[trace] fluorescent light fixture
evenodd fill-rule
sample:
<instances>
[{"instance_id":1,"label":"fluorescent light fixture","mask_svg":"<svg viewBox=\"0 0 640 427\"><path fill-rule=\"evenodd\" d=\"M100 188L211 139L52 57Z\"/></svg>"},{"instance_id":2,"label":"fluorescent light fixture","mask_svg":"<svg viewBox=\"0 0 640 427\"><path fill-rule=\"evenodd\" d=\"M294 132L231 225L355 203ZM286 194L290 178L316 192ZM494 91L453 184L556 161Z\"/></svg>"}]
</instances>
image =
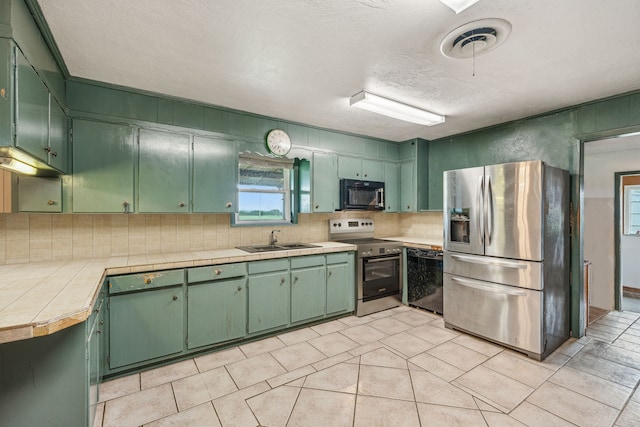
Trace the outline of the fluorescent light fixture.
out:
<instances>
[{"instance_id":1,"label":"fluorescent light fixture","mask_svg":"<svg viewBox=\"0 0 640 427\"><path fill-rule=\"evenodd\" d=\"M0 167L10 170L10 171L28 175L36 175L37 169L34 167L16 159L5 157L0 157Z\"/></svg>"},{"instance_id":2,"label":"fluorescent light fixture","mask_svg":"<svg viewBox=\"0 0 640 427\"><path fill-rule=\"evenodd\" d=\"M350 98L350 105L380 114L394 118L419 124L429 126L445 122L445 117L437 114L369 93L364 90Z\"/></svg>"},{"instance_id":3,"label":"fluorescent light fixture","mask_svg":"<svg viewBox=\"0 0 640 427\"><path fill-rule=\"evenodd\" d=\"M451 9L457 14L463 11L474 4L480 0L439 0L444 4Z\"/></svg>"}]
</instances>

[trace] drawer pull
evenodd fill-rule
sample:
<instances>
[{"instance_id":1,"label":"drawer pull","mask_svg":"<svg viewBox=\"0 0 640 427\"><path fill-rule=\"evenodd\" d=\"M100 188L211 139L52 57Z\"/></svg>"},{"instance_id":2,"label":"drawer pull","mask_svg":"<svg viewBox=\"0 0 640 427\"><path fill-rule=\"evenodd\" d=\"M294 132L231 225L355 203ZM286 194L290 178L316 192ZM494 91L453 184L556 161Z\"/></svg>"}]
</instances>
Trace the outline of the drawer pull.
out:
<instances>
[{"instance_id":1,"label":"drawer pull","mask_svg":"<svg viewBox=\"0 0 640 427\"><path fill-rule=\"evenodd\" d=\"M152 281L151 277L145 277L144 279L144 283L147 284L151 284L152 282Z\"/></svg>"},{"instance_id":2,"label":"drawer pull","mask_svg":"<svg viewBox=\"0 0 640 427\"><path fill-rule=\"evenodd\" d=\"M219 275L223 272L219 269L215 269L214 271L215 275Z\"/></svg>"}]
</instances>

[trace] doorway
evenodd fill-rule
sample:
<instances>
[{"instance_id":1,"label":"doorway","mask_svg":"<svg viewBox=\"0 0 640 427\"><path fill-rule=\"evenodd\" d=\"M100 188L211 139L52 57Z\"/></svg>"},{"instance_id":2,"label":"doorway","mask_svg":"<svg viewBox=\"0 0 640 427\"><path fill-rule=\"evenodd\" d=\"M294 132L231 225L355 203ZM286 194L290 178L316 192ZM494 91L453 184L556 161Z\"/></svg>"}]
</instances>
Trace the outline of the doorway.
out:
<instances>
[{"instance_id":1,"label":"doorway","mask_svg":"<svg viewBox=\"0 0 640 427\"><path fill-rule=\"evenodd\" d=\"M619 288L621 292L621 310L640 313L640 266L638 262L640 251L640 171L630 171L615 173L616 208L615 225L618 251L616 267L616 283L619 283Z\"/></svg>"},{"instance_id":2,"label":"doorway","mask_svg":"<svg viewBox=\"0 0 640 427\"><path fill-rule=\"evenodd\" d=\"M610 310L626 310L640 313L640 305L634 306L623 304L621 256L627 252L621 252L622 235L620 231L622 221L620 215L624 213L620 206L622 198L619 190L622 176L633 175L640 165L640 135L636 134L623 137L619 137L587 142L584 143L584 163L583 169L584 185L583 189L584 259L589 261L589 306L597 313L600 309L604 313ZM632 236L634 243L640 243L640 237Z\"/></svg>"}]
</instances>

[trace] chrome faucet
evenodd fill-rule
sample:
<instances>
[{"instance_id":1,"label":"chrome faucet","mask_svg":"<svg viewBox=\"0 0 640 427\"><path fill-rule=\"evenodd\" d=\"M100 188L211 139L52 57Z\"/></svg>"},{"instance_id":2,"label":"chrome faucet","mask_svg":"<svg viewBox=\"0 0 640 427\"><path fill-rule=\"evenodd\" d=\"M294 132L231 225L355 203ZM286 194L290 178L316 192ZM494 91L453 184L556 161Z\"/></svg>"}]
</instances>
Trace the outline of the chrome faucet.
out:
<instances>
[{"instance_id":1,"label":"chrome faucet","mask_svg":"<svg viewBox=\"0 0 640 427\"><path fill-rule=\"evenodd\" d=\"M278 232L282 231L278 229L277 229L277 230L275 229L271 231L270 240L270 245L275 245L278 241L277 236L273 233Z\"/></svg>"}]
</instances>

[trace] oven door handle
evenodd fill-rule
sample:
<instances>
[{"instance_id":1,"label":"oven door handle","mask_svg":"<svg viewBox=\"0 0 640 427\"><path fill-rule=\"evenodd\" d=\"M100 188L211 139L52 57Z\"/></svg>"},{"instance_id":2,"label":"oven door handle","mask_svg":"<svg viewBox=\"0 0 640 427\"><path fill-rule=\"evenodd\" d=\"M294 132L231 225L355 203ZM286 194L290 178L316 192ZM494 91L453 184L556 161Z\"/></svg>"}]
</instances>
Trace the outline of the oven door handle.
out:
<instances>
[{"instance_id":1,"label":"oven door handle","mask_svg":"<svg viewBox=\"0 0 640 427\"><path fill-rule=\"evenodd\" d=\"M390 257L384 257L368 258L364 258L364 259L367 263L371 263L382 262L392 260L399 260L402 258L399 256L394 256Z\"/></svg>"}]
</instances>

